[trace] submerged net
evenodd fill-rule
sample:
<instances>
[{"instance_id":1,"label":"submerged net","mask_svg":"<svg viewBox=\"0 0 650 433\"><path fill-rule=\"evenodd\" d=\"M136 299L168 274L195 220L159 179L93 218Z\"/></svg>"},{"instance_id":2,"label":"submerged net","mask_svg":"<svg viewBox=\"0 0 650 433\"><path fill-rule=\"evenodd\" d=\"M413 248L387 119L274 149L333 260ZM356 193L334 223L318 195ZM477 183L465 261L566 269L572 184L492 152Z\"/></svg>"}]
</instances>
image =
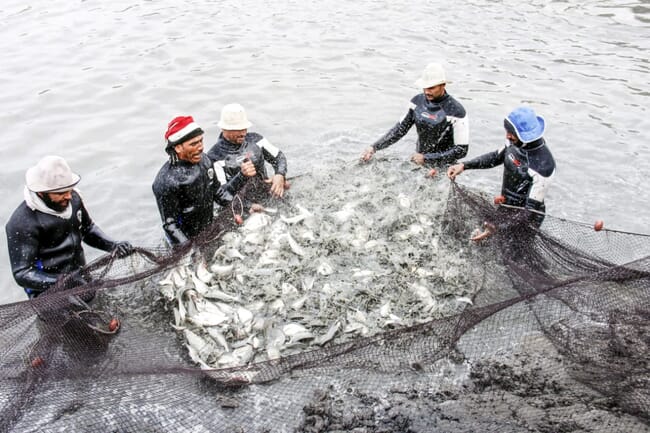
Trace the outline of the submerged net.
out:
<instances>
[{"instance_id":1,"label":"submerged net","mask_svg":"<svg viewBox=\"0 0 650 433\"><path fill-rule=\"evenodd\" d=\"M648 365L650 314L650 237L608 230L595 231L592 225L546 216L540 230L525 223L527 215L493 205L492 198L439 177L430 178L407 163L380 159L362 167L343 164L337 169L296 178L285 201L266 204L276 211L250 216L240 228L233 221L234 206L219 213L213 225L193 244L177 250L141 249L126 259L105 256L86 266L84 287L67 288L65 281L36 300L0 306L0 431L255 432L596 431L648 431L650 422L650 370ZM470 243L469 236L487 220L498 228L488 239ZM89 306L77 299L91 299Z\"/></svg>"}]
</instances>

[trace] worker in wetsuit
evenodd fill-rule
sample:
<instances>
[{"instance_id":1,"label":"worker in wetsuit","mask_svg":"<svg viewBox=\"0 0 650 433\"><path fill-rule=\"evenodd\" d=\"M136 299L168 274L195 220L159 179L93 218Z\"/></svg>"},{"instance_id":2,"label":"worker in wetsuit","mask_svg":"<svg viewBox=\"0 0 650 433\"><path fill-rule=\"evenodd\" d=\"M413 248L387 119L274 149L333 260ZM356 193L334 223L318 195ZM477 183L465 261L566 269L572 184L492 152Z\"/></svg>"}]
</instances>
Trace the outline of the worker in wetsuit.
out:
<instances>
[{"instance_id":1,"label":"worker in wetsuit","mask_svg":"<svg viewBox=\"0 0 650 433\"><path fill-rule=\"evenodd\" d=\"M174 246L181 244L196 236L213 221L214 202L221 206L229 204L235 195L246 182L246 178L256 176L255 165L249 161L242 162L240 166L241 171L226 182L222 182L217 177L212 163L203 150L203 131L191 116L178 116L171 121L165 134L167 152L170 158L160 169L152 186L168 241Z\"/></svg>"},{"instance_id":2,"label":"worker in wetsuit","mask_svg":"<svg viewBox=\"0 0 650 433\"><path fill-rule=\"evenodd\" d=\"M116 242L111 239L94 223L85 207L82 199L75 187L80 180L80 176L72 172L66 161L58 156L45 156L36 165L27 170L24 192L24 200L13 213L5 227L7 236L10 262L15 281L23 288L30 299L41 295L53 286L62 278L66 277L67 287L82 285L87 282L78 271L86 264L82 242L103 251L112 252L120 258L132 253L133 248L128 241Z\"/></svg>"},{"instance_id":3,"label":"worker in wetsuit","mask_svg":"<svg viewBox=\"0 0 650 433\"><path fill-rule=\"evenodd\" d=\"M505 118L504 122L507 144L497 150L457 164L450 166L447 172L449 178L453 180L465 170L490 168L503 164L504 168L500 202L508 208L523 209L527 210L525 220L538 227L543 221L545 214L545 195L552 177L555 171L555 161L543 137L545 122L543 118L535 114L534 110L528 107L518 107Z\"/></svg>"},{"instance_id":4,"label":"worker in wetsuit","mask_svg":"<svg viewBox=\"0 0 650 433\"><path fill-rule=\"evenodd\" d=\"M463 106L446 91L446 76L443 67L437 63L429 63L415 84L424 91L413 97L406 115L382 137L371 146L365 150L361 157L362 162L369 161L377 150L385 149L399 140L407 134L411 127L415 124L418 137L416 144L416 153L411 156L411 160L418 165L439 166L455 163L459 159L465 157L468 151L469 141L469 126L467 114Z\"/></svg>"},{"instance_id":5,"label":"worker in wetsuit","mask_svg":"<svg viewBox=\"0 0 650 433\"><path fill-rule=\"evenodd\" d=\"M248 128L253 124L248 120L245 109L239 104L229 104L223 107L218 125L222 131L217 141L208 152L208 157L213 161L217 178L223 183L229 180L240 172L240 163L245 159L249 159L254 163L258 178L270 186L270 192L273 197L282 198L285 190L287 167L287 160L283 152L261 135L253 132L248 132ZM265 162L269 163L274 168L274 174L270 179L266 172Z\"/></svg>"}]
</instances>

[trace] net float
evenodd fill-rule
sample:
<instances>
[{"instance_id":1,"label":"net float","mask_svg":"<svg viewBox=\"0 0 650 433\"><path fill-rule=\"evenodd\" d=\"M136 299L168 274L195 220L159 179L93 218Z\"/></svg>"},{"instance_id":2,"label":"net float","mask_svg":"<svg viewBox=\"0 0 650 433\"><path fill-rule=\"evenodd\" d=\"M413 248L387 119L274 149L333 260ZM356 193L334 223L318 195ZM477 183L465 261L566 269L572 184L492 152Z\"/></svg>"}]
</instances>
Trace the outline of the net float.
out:
<instances>
[{"instance_id":1,"label":"net float","mask_svg":"<svg viewBox=\"0 0 650 433\"><path fill-rule=\"evenodd\" d=\"M112 318L109 323L108 328L110 332L114 332L115 331L120 327L120 323L118 319L116 318Z\"/></svg>"},{"instance_id":2,"label":"net float","mask_svg":"<svg viewBox=\"0 0 650 433\"><path fill-rule=\"evenodd\" d=\"M506 201L504 196L503 195L499 195L494 198L494 204L497 205L504 204L505 202Z\"/></svg>"},{"instance_id":3,"label":"net float","mask_svg":"<svg viewBox=\"0 0 650 433\"><path fill-rule=\"evenodd\" d=\"M241 215L238 214L234 216L234 221L235 219L236 224L240 225L243 224L243 219Z\"/></svg>"},{"instance_id":4,"label":"net float","mask_svg":"<svg viewBox=\"0 0 650 433\"><path fill-rule=\"evenodd\" d=\"M430 169L427 175L429 177L435 177L438 173L436 169L435 168L431 168L433 169Z\"/></svg>"},{"instance_id":5,"label":"net float","mask_svg":"<svg viewBox=\"0 0 650 433\"><path fill-rule=\"evenodd\" d=\"M33 368L37 368L43 365L44 364L44 360L42 357L38 356L31 360L31 365Z\"/></svg>"},{"instance_id":6,"label":"net float","mask_svg":"<svg viewBox=\"0 0 650 433\"><path fill-rule=\"evenodd\" d=\"M594 225L594 230L596 231L600 231L603 229L604 225L604 221L602 220L597 220Z\"/></svg>"}]
</instances>

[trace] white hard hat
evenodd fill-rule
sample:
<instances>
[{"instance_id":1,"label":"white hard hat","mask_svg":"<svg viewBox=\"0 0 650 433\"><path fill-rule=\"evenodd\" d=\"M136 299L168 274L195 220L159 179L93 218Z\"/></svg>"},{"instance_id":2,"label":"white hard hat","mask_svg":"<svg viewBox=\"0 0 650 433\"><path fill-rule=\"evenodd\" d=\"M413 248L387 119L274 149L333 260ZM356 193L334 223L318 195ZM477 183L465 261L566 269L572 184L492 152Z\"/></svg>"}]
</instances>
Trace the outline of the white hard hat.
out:
<instances>
[{"instance_id":1,"label":"white hard hat","mask_svg":"<svg viewBox=\"0 0 650 433\"><path fill-rule=\"evenodd\" d=\"M441 64L437 63L429 63L425 68L422 73L419 79L414 84L419 88L424 89L439 85L447 82L445 72Z\"/></svg>"},{"instance_id":2,"label":"white hard hat","mask_svg":"<svg viewBox=\"0 0 650 433\"><path fill-rule=\"evenodd\" d=\"M28 189L34 192L63 192L72 189L80 180L80 176L72 172L68 164L62 157L56 156L45 156L33 167L29 168L26 173L26 185Z\"/></svg>"},{"instance_id":3,"label":"white hard hat","mask_svg":"<svg viewBox=\"0 0 650 433\"><path fill-rule=\"evenodd\" d=\"M253 124L248 121L244 108L240 104L234 103L224 106L221 112L221 117L218 123L219 127L224 130L242 130L247 129Z\"/></svg>"}]
</instances>

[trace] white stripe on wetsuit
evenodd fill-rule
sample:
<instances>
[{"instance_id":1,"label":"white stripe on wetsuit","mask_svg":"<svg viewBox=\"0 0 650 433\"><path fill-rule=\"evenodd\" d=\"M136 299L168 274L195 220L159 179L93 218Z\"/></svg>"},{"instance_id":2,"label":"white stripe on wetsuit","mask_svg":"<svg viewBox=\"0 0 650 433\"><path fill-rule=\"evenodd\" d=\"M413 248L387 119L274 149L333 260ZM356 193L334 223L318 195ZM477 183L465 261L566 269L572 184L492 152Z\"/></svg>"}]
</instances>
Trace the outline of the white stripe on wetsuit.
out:
<instances>
[{"instance_id":1,"label":"white stripe on wetsuit","mask_svg":"<svg viewBox=\"0 0 650 433\"><path fill-rule=\"evenodd\" d=\"M275 158L278 154L280 150L266 139L267 138L262 138L261 140L256 143L260 148L264 149L268 152Z\"/></svg>"},{"instance_id":2,"label":"white stripe on wetsuit","mask_svg":"<svg viewBox=\"0 0 650 433\"><path fill-rule=\"evenodd\" d=\"M554 174L555 170L547 177L542 176L541 174L529 168L528 173L533 180L531 187L529 191L528 198L543 203L546 191L551 180L551 178Z\"/></svg>"},{"instance_id":3,"label":"white stripe on wetsuit","mask_svg":"<svg viewBox=\"0 0 650 433\"><path fill-rule=\"evenodd\" d=\"M225 163L224 159L219 161L214 161L213 166L217 179L221 185L225 185L227 182L225 170L224 169Z\"/></svg>"},{"instance_id":4,"label":"white stripe on wetsuit","mask_svg":"<svg viewBox=\"0 0 650 433\"><path fill-rule=\"evenodd\" d=\"M452 123L454 143L456 145L469 145L469 126L468 115L464 116L466 117L460 118L449 116L446 117L447 120Z\"/></svg>"}]
</instances>

